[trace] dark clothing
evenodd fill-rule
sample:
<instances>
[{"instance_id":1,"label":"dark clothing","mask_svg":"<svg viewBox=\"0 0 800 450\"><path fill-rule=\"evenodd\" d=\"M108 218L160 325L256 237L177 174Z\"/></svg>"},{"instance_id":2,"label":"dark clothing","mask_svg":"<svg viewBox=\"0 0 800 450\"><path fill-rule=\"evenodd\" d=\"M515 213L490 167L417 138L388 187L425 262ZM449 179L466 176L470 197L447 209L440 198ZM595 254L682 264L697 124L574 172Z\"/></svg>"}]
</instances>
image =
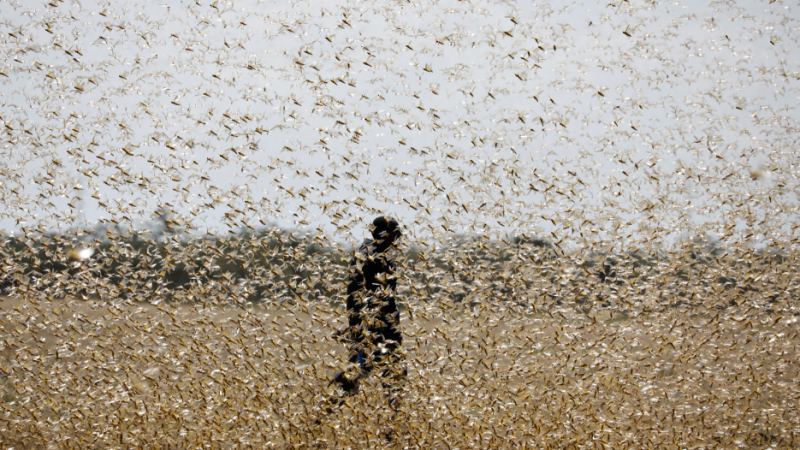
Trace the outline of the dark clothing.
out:
<instances>
[{"instance_id":1,"label":"dark clothing","mask_svg":"<svg viewBox=\"0 0 800 450\"><path fill-rule=\"evenodd\" d=\"M385 251L381 251L371 239L366 239L350 261L346 303L349 327L341 336L342 342L349 346L349 362L356 364L360 373L353 379L347 377L346 371L340 371L331 379L331 384L336 383L350 396L358 390L359 380L367 376L376 367L392 407L396 406L401 390L401 384L406 374L401 353L396 351L403 341L398 328L400 316L394 295L396 284L395 272L396 264Z\"/></svg>"},{"instance_id":2,"label":"dark clothing","mask_svg":"<svg viewBox=\"0 0 800 450\"><path fill-rule=\"evenodd\" d=\"M346 307L349 315L348 320L350 328L350 340L363 344L369 344L373 347L380 343L385 343L391 350L402 343L402 337L398 329L400 316L394 295L396 284L395 272L396 264L385 252L379 252L372 240L366 239L350 262L350 268ZM362 359L367 356L362 354Z\"/></svg>"}]
</instances>

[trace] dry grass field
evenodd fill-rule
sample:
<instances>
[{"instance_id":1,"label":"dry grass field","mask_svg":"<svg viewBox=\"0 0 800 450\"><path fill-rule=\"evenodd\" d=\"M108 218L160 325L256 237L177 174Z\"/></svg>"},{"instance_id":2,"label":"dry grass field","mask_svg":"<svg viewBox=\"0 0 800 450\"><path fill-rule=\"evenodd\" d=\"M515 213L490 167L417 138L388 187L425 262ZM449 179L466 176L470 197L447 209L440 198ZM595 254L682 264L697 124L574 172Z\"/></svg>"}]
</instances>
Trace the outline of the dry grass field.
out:
<instances>
[{"instance_id":1,"label":"dry grass field","mask_svg":"<svg viewBox=\"0 0 800 450\"><path fill-rule=\"evenodd\" d=\"M332 372L346 366L343 346L329 337L343 323L342 312L325 303L268 308L256 305L216 307L162 304L102 303L92 300L31 301L6 299L2 303L0 446L4 448L147 448L444 448L608 448L797 448L800 443L798 351L798 316L746 305L714 308L689 305L635 312L555 306L537 311L499 305L447 306L412 303L402 316L406 376L400 407L389 408L379 379L373 374L358 392L328 413L319 405L334 393L325 387Z\"/></svg>"}]
</instances>

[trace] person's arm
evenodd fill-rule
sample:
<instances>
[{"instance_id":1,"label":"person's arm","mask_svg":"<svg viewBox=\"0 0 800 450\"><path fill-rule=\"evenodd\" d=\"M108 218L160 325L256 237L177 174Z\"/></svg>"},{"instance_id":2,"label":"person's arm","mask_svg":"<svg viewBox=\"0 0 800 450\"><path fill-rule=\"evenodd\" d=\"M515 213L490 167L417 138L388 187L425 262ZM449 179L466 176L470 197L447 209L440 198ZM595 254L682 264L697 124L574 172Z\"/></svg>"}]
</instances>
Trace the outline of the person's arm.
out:
<instances>
[{"instance_id":1,"label":"person's arm","mask_svg":"<svg viewBox=\"0 0 800 450\"><path fill-rule=\"evenodd\" d=\"M361 323L361 312L363 308L363 304L360 300L360 295L362 295L366 280L361 259L363 252L359 252L350 259L347 292L346 305L346 309L348 313L348 323L350 328Z\"/></svg>"}]
</instances>

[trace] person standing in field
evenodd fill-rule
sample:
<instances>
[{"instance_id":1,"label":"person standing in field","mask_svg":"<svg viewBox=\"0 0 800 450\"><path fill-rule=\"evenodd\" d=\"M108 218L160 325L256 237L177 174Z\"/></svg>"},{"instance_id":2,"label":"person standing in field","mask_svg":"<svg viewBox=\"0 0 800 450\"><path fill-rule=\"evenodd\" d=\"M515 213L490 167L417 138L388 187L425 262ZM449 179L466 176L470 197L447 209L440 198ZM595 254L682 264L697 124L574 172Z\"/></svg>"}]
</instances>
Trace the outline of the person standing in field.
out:
<instances>
[{"instance_id":1,"label":"person standing in field","mask_svg":"<svg viewBox=\"0 0 800 450\"><path fill-rule=\"evenodd\" d=\"M341 341L349 346L349 362L357 364L359 370L357 374L349 377L344 370L336 373L329 384L338 384L348 396L358 391L358 382L376 368L380 369L379 375L388 394L390 406L395 406L400 389L397 383L406 373L401 367L401 358L396 351L402 343L403 339L398 327L400 317L395 298L397 280L395 276L396 262L391 258L390 251L395 248L396 241L402 236L398 223L395 219L380 216L373 220L371 231L373 239L366 239L350 261L347 291L346 307L348 314L348 327L339 334Z\"/></svg>"}]
</instances>

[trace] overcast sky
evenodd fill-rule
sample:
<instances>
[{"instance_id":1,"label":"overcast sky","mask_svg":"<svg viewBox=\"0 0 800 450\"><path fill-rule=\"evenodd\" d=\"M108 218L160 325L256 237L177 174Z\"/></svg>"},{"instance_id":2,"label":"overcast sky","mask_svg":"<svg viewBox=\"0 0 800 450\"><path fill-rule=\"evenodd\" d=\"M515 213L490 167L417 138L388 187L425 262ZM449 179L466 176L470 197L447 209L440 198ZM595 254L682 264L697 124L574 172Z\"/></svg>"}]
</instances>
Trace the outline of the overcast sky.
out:
<instances>
[{"instance_id":1,"label":"overcast sky","mask_svg":"<svg viewBox=\"0 0 800 450\"><path fill-rule=\"evenodd\" d=\"M673 242L682 237L702 233L728 241L793 242L797 236L798 176L798 6L783 2L498 2L476 1L400 2L103 2L54 2L48 3L1 2L3 60L0 75L0 115L4 126L0 177L4 206L0 228L68 229L100 221L125 227L151 227L154 210L167 208L196 233L225 233L275 223L287 228L316 229L349 241L364 234L364 223L380 212L395 214L417 239L453 232L546 235L574 246L591 241Z\"/></svg>"}]
</instances>

